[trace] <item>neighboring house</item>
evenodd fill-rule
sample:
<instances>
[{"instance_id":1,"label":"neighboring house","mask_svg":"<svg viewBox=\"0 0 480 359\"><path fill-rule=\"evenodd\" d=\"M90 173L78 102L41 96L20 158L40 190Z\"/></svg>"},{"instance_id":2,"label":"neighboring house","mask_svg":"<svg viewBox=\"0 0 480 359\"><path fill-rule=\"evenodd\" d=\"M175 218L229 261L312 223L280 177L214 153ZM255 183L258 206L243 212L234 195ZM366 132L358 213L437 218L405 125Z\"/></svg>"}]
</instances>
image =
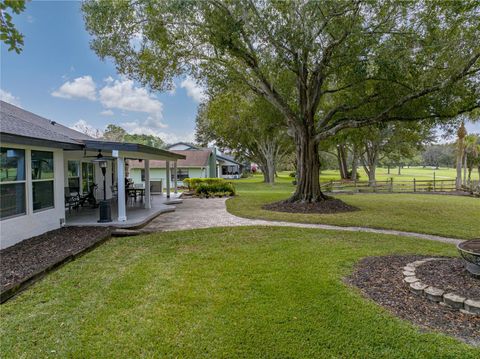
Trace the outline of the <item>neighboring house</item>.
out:
<instances>
[{"instance_id":1,"label":"neighboring house","mask_svg":"<svg viewBox=\"0 0 480 359\"><path fill-rule=\"evenodd\" d=\"M213 178L217 177L233 179L240 178L242 165L231 157L226 155L217 153L216 148L203 148L184 142L180 142L167 146L167 150L180 155L184 155L185 159L177 161L177 184L182 187L184 178ZM166 161L150 161L150 175L152 180L166 182ZM129 161L129 177L136 183L143 182L145 173L142 162L138 161ZM170 172L172 184L175 180L175 172L173 168Z\"/></svg>"},{"instance_id":2,"label":"neighboring house","mask_svg":"<svg viewBox=\"0 0 480 359\"><path fill-rule=\"evenodd\" d=\"M125 158L143 160L143 166L148 169L149 161L158 160L178 161L185 156L164 150L138 144L113 142L98 140L62 125L7 103L0 101L0 139L1 143L0 164L0 248L8 247L22 240L62 226L69 220L66 215L65 198L67 192L76 191L83 195L94 189L97 183L96 198L101 199L105 190L107 200L118 195L116 212L118 216L115 222L126 222L128 214L125 197ZM150 209L150 176L145 177L145 208ZM98 158L105 159L102 164L106 166L105 189L103 185L103 177Z\"/></svg>"}]
</instances>

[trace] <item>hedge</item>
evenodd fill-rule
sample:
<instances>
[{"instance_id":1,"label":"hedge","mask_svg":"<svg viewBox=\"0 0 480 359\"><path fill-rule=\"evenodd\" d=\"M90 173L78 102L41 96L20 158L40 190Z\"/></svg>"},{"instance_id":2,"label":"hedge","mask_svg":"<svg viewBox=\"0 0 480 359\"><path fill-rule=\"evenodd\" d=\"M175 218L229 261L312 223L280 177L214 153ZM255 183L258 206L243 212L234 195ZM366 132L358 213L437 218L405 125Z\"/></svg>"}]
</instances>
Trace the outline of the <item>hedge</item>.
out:
<instances>
[{"instance_id":1,"label":"hedge","mask_svg":"<svg viewBox=\"0 0 480 359\"><path fill-rule=\"evenodd\" d=\"M185 178L183 181L184 184L188 186L189 190L196 190L197 186L201 184L207 184L211 185L213 184L228 183L222 178Z\"/></svg>"}]
</instances>

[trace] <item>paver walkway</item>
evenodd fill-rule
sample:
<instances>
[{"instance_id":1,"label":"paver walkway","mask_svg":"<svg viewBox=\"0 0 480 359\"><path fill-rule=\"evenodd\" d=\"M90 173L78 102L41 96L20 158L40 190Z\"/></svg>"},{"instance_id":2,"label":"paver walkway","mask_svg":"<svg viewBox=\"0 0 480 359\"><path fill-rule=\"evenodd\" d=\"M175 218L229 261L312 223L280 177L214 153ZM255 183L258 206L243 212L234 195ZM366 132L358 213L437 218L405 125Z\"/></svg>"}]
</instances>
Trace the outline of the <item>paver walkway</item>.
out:
<instances>
[{"instance_id":1,"label":"paver walkway","mask_svg":"<svg viewBox=\"0 0 480 359\"><path fill-rule=\"evenodd\" d=\"M364 227L347 227L331 225L299 223L292 222L274 221L241 218L228 213L226 209L225 198L204 199L194 198L185 198L182 204L176 204L177 211L168 213L159 216L150 222L147 226L143 227L142 232L151 232L183 230L205 228L231 226L270 226L293 227L319 229L354 232L364 232L395 235L409 237L419 238L453 244L457 244L463 240L458 239L425 234L392 230L376 229Z\"/></svg>"}]
</instances>

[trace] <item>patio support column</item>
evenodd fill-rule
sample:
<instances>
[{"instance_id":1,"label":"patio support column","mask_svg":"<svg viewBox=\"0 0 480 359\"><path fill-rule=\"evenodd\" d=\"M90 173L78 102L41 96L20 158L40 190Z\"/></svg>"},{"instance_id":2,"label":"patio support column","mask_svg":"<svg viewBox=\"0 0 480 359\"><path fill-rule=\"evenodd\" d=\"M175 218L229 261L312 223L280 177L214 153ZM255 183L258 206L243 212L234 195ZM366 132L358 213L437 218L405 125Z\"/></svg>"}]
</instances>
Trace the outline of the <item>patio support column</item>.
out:
<instances>
[{"instance_id":1,"label":"patio support column","mask_svg":"<svg viewBox=\"0 0 480 359\"><path fill-rule=\"evenodd\" d=\"M118 199L117 203L118 209L118 220L119 222L127 220L126 214L125 181L125 161L124 157L117 157L117 177Z\"/></svg>"},{"instance_id":2,"label":"patio support column","mask_svg":"<svg viewBox=\"0 0 480 359\"><path fill-rule=\"evenodd\" d=\"M147 210L151 208L151 202L150 183L150 175L149 160L145 158L144 162L145 176L145 191L144 206Z\"/></svg>"},{"instance_id":3,"label":"patio support column","mask_svg":"<svg viewBox=\"0 0 480 359\"><path fill-rule=\"evenodd\" d=\"M177 183L177 162L175 159L174 164L174 190L175 196L178 192Z\"/></svg>"},{"instance_id":4,"label":"patio support column","mask_svg":"<svg viewBox=\"0 0 480 359\"><path fill-rule=\"evenodd\" d=\"M166 190L167 198L170 198L170 182L171 178L170 173L170 161L167 160L166 163Z\"/></svg>"}]
</instances>

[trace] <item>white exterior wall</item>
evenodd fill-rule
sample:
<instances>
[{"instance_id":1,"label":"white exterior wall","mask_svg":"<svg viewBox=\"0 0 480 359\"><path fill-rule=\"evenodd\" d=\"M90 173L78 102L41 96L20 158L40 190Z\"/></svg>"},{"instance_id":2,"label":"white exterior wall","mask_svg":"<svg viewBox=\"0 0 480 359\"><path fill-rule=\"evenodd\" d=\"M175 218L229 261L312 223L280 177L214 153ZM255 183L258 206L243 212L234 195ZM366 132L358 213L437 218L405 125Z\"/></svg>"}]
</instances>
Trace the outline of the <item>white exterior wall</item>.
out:
<instances>
[{"instance_id":1,"label":"white exterior wall","mask_svg":"<svg viewBox=\"0 0 480 359\"><path fill-rule=\"evenodd\" d=\"M164 189L166 185L166 168L150 168L150 177L151 181L162 180ZM189 178L206 178L208 173L207 168L188 168ZM133 168L128 172L130 172L129 177L136 183L142 183L141 178L141 168ZM178 186L183 186L182 181L177 181ZM185 169L180 167L179 167L176 169ZM173 164L172 166L172 174L173 172Z\"/></svg>"},{"instance_id":2,"label":"white exterior wall","mask_svg":"<svg viewBox=\"0 0 480 359\"><path fill-rule=\"evenodd\" d=\"M91 157L85 158L82 151L64 151L64 187L68 187L68 161L80 161L80 191L82 191L82 176L81 163L90 163L94 158ZM98 185L97 190L95 194L97 200L103 200L103 176L99 164L95 162L94 169L94 182ZM107 161L106 181L107 195L107 199L112 197L112 193L111 189L112 183L112 167L116 165L116 161Z\"/></svg>"},{"instance_id":3,"label":"white exterior wall","mask_svg":"<svg viewBox=\"0 0 480 359\"><path fill-rule=\"evenodd\" d=\"M23 240L60 227L60 221L65 219L64 190L64 158L62 149L54 149L46 147L37 147L2 143L2 147L25 149L26 183L26 214L4 219L0 221L0 248L5 248L15 244ZM31 150L36 150L53 152L54 156L54 208L40 210L34 213L33 208L31 169Z\"/></svg>"}]
</instances>

